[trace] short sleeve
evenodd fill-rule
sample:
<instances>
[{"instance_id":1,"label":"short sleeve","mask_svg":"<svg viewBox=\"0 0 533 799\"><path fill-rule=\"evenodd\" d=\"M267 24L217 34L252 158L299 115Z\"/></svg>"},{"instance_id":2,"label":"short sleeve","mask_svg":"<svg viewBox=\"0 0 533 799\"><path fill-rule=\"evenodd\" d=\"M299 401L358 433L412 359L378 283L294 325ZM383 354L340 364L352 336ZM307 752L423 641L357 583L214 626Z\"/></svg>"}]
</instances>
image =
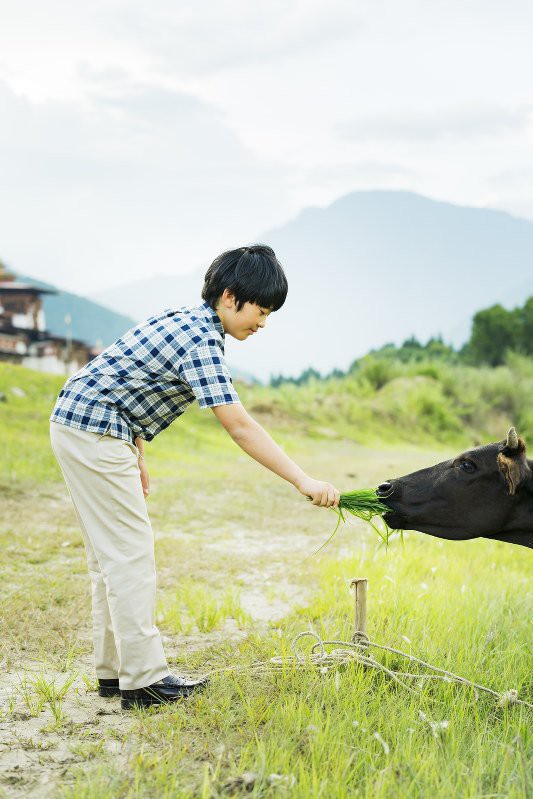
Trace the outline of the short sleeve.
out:
<instances>
[{"instance_id":1,"label":"short sleeve","mask_svg":"<svg viewBox=\"0 0 533 799\"><path fill-rule=\"evenodd\" d=\"M201 408L211 407L229 404L239 403L240 399L235 389L220 346L215 340L209 340L194 347L187 353L179 367L179 375L190 387Z\"/></svg>"}]
</instances>

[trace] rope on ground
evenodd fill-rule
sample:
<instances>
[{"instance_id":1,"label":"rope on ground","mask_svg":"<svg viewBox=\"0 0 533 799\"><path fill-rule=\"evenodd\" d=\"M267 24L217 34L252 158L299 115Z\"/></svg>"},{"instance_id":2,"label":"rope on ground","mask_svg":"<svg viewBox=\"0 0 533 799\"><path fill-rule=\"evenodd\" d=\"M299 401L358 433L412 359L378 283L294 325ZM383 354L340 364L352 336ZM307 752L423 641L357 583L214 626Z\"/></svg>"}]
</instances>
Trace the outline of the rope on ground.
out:
<instances>
[{"instance_id":1,"label":"rope on ground","mask_svg":"<svg viewBox=\"0 0 533 799\"><path fill-rule=\"evenodd\" d=\"M533 704L518 698L518 690L512 689L501 693L431 664L421 659L397 649L371 641L364 633L356 633L352 641L332 640L325 640L313 631L302 631L291 642L292 656L277 656L265 661L259 661L249 665L235 666L212 670L207 676L222 672L251 671L255 673L266 673L274 668L279 670L289 666L300 668L318 668L321 673L326 673L331 669L355 663L381 671L403 688L413 694L419 694L420 691L408 684L407 680L422 682L426 680L437 680L469 686L476 691L488 693L497 699L499 708L514 704L533 709ZM428 670L430 673L395 671L374 658L368 651L371 647L394 654ZM308 636L316 640L308 654L302 654L299 642ZM328 651L330 647L337 647Z\"/></svg>"}]
</instances>

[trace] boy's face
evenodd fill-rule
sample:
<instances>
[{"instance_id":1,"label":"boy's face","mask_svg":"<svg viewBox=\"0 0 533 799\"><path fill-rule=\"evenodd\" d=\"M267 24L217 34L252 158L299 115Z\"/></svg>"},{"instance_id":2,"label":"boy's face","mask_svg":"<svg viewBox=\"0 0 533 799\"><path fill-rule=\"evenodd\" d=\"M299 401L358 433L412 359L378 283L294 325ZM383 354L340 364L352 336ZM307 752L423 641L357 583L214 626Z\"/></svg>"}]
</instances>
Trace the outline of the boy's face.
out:
<instances>
[{"instance_id":1,"label":"boy's face","mask_svg":"<svg viewBox=\"0 0 533 799\"><path fill-rule=\"evenodd\" d=\"M250 302L245 302L241 309L237 311L235 299L232 294L225 291L220 300L217 310L218 314L221 319L225 332L238 340L243 341L265 326L266 320L268 316L271 312L270 308L263 307Z\"/></svg>"}]
</instances>

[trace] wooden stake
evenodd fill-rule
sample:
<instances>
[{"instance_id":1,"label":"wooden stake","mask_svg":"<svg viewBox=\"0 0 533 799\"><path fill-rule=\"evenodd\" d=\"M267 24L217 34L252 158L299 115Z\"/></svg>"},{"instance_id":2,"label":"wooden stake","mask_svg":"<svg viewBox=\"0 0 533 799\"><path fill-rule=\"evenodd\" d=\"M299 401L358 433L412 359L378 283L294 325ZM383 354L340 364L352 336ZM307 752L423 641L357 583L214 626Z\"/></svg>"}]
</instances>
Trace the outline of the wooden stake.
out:
<instances>
[{"instance_id":1,"label":"wooden stake","mask_svg":"<svg viewBox=\"0 0 533 799\"><path fill-rule=\"evenodd\" d=\"M355 627L355 633L361 633L367 636L367 592L368 578L353 578L350 584L350 589L353 590L354 595Z\"/></svg>"}]
</instances>

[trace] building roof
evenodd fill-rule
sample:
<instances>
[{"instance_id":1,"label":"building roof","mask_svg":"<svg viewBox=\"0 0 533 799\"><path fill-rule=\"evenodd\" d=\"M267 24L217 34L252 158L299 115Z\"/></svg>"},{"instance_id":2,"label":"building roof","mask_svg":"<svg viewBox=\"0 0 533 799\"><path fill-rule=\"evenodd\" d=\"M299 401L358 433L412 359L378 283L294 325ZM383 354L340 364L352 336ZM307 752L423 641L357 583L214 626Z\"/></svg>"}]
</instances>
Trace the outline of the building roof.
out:
<instances>
[{"instance_id":1,"label":"building roof","mask_svg":"<svg viewBox=\"0 0 533 799\"><path fill-rule=\"evenodd\" d=\"M45 294L57 294L57 291L49 289L44 289L33 285L15 282L13 281L0 281L0 294L15 293L22 293L38 295Z\"/></svg>"},{"instance_id":2,"label":"building roof","mask_svg":"<svg viewBox=\"0 0 533 799\"><path fill-rule=\"evenodd\" d=\"M54 334L48 331L41 331L30 328L21 328L10 325L3 327L0 326L0 336L19 338L23 337L35 342L46 342L50 341L57 342L64 344L70 343L70 345L82 347L92 352L93 346L83 341L73 338L68 340L62 336Z\"/></svg>"}]
</instances>

